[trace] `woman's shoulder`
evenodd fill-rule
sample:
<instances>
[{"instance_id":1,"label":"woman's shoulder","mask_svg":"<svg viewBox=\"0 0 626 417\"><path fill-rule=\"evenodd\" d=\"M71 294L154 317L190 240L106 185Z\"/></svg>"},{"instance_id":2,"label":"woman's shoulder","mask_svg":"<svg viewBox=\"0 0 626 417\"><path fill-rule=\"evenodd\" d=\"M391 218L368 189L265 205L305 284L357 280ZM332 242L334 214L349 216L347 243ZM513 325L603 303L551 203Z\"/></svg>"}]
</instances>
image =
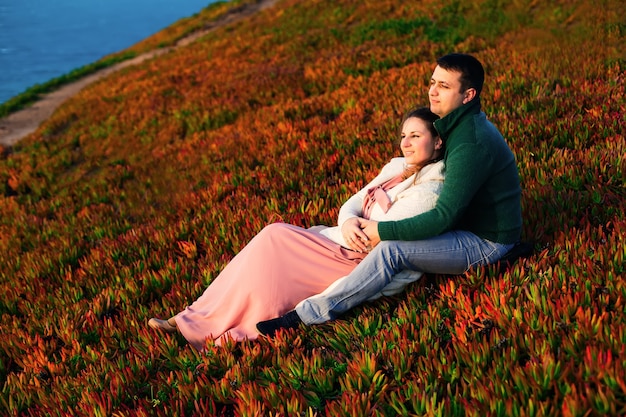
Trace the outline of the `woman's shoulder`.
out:
<instances>
[{"instance_id":1,"label":"woman's shoulder","mask_svg":"<svg viewBox=\"0 0 626 417\"><path fill-rule=\"evenodd\" d=\"M443 181L445 176L445 166L443 160L437 162L429 164L422 168L418 174L417 181L421 182L426 181Z\"/></svg>"},{"instance_id":2,"label":"woman's shoulder","mask_svg":"<svg viewBox=\"0 0 626 417\"><path fill-rule=\"evenodd\" d=\"M385 164L379 173L382 175L393 173L397 173L398 174L402 172L404 168L404 164L405 158L403 157L397 157L393 158L386 164Z\"/></svg>"},{"instance_id":3,"label":"woman's shoulder","mask_svg":"<svg viewBox=\"0 0 626 417\"><path fill-rule=\"evenodd\" d=\"M385 165L384 169L391 169L403 171L405 166L405 158L403 157L394 157Z\"/></svg>"},{"instance_id":4,"label":"woman's shoulder","mask_svg":"<svg viewBox=\"0 0 626 417\"><path fill-rule=\"evenodd\" d=\"M403 167L405 163L405 158L403 157L393 157L387 164L387 166L396 166Z\"/></svg>"}]
</instances>

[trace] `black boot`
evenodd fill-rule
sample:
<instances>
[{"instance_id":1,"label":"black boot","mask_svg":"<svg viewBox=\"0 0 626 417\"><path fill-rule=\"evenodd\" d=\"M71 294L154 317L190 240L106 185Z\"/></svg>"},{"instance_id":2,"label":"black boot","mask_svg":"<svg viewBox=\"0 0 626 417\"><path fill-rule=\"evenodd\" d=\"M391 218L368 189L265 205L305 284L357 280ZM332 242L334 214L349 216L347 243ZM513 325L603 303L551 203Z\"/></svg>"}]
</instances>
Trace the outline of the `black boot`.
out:
<instances>
[{"instance_id":1,"label":"black boot","mask_svg":"<svg viewBox=\"0 0 626 417\"><path fill-rule=\"evenodd\" d=\"M533 254L534 249L534 245L529 242L524 242L522 241L515 244L513 248L508 251L499 261L500 265L500 272L504 272L509 268L519 259L528 257Z\"/></svg>"},{"instance_id":2,"label":"black boot","mask_svg":"<svg viewBox=\"0 0 626 417\"><path fill-rule=\"evenodd\" d=\"M257 330L262 334L270 337L275 335L276 331L282 328L286 329L297 328L302 321L297 314L295 310L293 310L280 317L260 322L256 324Z\"/></svg>"}]
</instances>

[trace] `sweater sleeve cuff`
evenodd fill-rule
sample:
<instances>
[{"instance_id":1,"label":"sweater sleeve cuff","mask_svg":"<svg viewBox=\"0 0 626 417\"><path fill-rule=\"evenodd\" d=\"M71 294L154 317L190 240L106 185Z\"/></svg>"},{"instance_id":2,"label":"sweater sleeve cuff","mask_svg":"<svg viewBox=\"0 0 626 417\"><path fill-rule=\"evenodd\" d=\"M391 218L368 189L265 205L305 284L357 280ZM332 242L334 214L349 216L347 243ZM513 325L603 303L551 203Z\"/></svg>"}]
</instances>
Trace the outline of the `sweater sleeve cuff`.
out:
<instances>
[{"instance_id":1,"label":"sweater sleeve cuff","mask_svg":"<svg viewBox=\"0 0 626 417\"><path fill-rule=\"evenodd\" d=\"M388 221L386 222L379 222L378 225L378 233L381 240L397 240L399 239L395 236L394 229L394 222L390 222Z\"/></svg>"}]
</instances>

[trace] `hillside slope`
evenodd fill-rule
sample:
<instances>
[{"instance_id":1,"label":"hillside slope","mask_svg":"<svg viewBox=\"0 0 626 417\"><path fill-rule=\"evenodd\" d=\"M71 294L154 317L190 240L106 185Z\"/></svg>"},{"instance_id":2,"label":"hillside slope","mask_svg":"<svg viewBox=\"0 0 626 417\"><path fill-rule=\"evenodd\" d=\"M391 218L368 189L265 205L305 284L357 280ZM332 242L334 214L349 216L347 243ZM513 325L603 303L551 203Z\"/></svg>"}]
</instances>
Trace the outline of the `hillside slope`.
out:
<instances>
[{"instance_id":1,"label":"hillside slope","mask_svg":"<svg viewBox=\"0 0 626 417\"><path fill-rule=\"evenodd\" d=\"M265 415L470 415L537 416L618 415L626 413L626 376L624 372L626 240L625 131L624 5L619 0L605 0L600 8L587 1L425 1L418 4L396 1L282 1L246 19L221 27L187 45L99 80L68 100L36 131L0 155L0 359L1 407L9 415ZM187 346L182 337L157 334L146 327L147 318L175 313L196 298L243 245L268 222L283 221L303 226L333 223L343 200L368 181L389 158L399 155L396 131L401 114L411 106L427 103L427 87L436 57L452 51L473 53L486 65L487 77L482 106L515 151L523 186L524 238L536 242L536 254L503 273L491 267L458 277L431 276L399 296L364 305L336 322L284 333L273 339L208 348L202 355Z\"/></svg>"}]
</instances>

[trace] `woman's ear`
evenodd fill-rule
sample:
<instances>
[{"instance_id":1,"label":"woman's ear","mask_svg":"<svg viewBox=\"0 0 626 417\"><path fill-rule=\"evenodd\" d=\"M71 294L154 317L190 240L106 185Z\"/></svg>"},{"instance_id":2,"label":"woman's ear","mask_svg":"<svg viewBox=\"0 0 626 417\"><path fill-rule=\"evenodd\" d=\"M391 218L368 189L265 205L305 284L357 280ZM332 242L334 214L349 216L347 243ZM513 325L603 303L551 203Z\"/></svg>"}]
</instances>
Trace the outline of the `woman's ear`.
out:
<instances>
[{"instance_id":1,"label":"woman's ear","mask_svg":"<svg viewBox=\"0 0 626 417\"><path fill-rule=\"evenodd\" d=\"M437 137L435 145L435 150L439 150L442 149L443 145L443 139L442 141L441 137Z\"/></svg>"}]
</instances>

